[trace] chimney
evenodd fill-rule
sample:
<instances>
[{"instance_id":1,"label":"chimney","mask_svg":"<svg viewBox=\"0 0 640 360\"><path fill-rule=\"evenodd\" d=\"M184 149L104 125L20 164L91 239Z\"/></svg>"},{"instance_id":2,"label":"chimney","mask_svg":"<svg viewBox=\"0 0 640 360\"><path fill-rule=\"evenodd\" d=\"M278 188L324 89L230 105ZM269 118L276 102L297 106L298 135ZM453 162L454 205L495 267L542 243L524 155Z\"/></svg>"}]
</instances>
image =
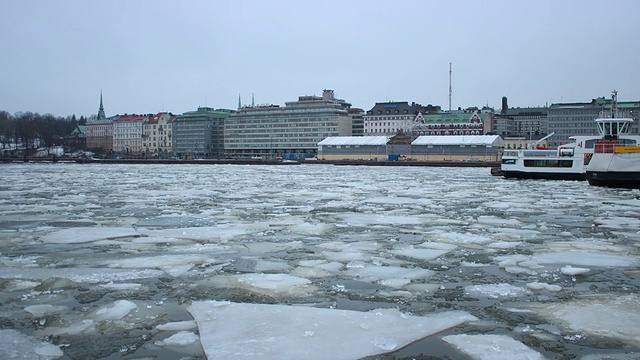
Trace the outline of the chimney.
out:
<instances>
[{"instance_id":1,"label":"chimney","mask_svg":"<svg viewBox=\"0 0 640 360\"><path fill-rule=\"evenodd\" d=\"M505 96L503 96L502 99L502 103L501 114L504 115L507 113L508 107L507 97Z\"/></svg>"}]
</instances>

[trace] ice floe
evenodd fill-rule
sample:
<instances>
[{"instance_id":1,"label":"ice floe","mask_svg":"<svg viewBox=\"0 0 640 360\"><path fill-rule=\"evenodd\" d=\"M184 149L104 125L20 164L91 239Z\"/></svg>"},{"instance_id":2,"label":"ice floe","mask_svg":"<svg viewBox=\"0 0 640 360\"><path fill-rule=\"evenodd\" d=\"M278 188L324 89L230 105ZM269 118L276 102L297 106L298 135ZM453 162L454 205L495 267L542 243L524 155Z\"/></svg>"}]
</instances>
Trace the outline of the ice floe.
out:
<instances>
[{"instance_id":1,"label":"ice floe","mask_svg":"<svg viewBox=\"0 0 640 360\"><path fill-rule=\"evenodd\" d=\"M109 227L75 227L52 232L41 237L41 240L46 243L65 244L87 243L102 240L109 240L132 237L136 237L141 235L135 229L131 228Z\"/></svg>"},{"instance_id":2,"label":"ice floe","mask_svg":"<svg viewBox=\"0 0 640 360\"><path fill-rule=\"evenodd\" d=\"M574 333L585 333L598 336L615 338L634 345L640 345L640 308L640 297L635 294L632 295L610 297L604 296L588 297L563 303L544 304L540 303L527 305L532 309L567 332Z\"/></svg>"},{"instance_id":3,"label":"ice floe","mask_svg":"<svg viewBox=\"0 0 640 360\"><path fill-rule=\"evenodd\" d=\"M181 331L163 340L155 342L155 345L160 346L166 347L175 346L186 346L194 343L200 339L195 333L187 331Z\"/></svg>"},{"instance_id":4,"label":"ice floe","mask_svg":"<svg viewBox=\"0 0 640 360\"><path fill-rule=\"evenodd\" d=\"M5 359L43 360L55 359L63 357L64 353L59 346L25 335L15 330L3 329L0 332L0 358Z\"/></svg>"},{"instance_id":5,"label":"ice floe","mask_svg":"<svg viewBox=\"0 0 640 360\"><path fill-rule=\"evenodd\" d=\"M472 297L483 298L492 298L494 299L516 297L528 295L531 293L528 289L504 283L499 283L497 284L469 285L464 288L465 294Z\"/></svg>"},{"instance_id":6,"label":"ice floe","mask_svg":"<svg viewBox=\"0 0 640 360\"><path fill-rule=\"evenodd\" d=\"M449 328L478 319L466 312L456 311L440 313L424 316L412 316L404 314L395 309L381 309L364 312L296 306L251 304L207 301L193 303L188 309L198 324L201 342L207 356L212 359L232 359L236 360L261 358L296 359L354 359L396 350L412 342Z\"/></svg>"},{"instance_id":7,"label":"ice floe","mask_svg":"<svg viewBox=\"0 0 640 360\"><path fill-rule=\"evenodd\" d=\"M451 344L472 358L478 360L544 360L543 355L520 342L506 335L494 335L490 334L474 335L461 334L457 335L452 335L444 336L443 340Z\"/></svg>"}]
</instances>

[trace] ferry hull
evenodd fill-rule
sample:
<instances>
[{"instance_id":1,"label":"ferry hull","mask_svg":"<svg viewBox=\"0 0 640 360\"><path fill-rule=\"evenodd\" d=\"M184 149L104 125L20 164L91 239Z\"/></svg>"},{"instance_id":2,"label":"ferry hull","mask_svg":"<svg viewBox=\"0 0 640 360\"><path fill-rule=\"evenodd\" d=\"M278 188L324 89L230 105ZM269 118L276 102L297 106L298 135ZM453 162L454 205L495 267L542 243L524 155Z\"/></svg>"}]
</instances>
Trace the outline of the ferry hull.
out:
<instances>
[{"instance_id":1,"label":"ferry hull","mask_svg":"<svg viewBox=\"0 0 640 360\"><path fill-rule=\"evenodd\" d=\"M590 185L597 186L632 189L640 189L640 172L624 172L602 171L587 171L587 179Z\"/></svg>"},{"instance_id":2,"label":"ferry hull","mask_svg":"<svg viewBox=\"0 0 640 360\"><path fill-rule=\"evenodd\" d=\"M513 171L501 169L502 174L505 178L522 179L562 180L581 181L586 180L586 175L583 173L573 173L563 172L565 173L557 172L535 172Z\"/></svg>"}]
</instances>

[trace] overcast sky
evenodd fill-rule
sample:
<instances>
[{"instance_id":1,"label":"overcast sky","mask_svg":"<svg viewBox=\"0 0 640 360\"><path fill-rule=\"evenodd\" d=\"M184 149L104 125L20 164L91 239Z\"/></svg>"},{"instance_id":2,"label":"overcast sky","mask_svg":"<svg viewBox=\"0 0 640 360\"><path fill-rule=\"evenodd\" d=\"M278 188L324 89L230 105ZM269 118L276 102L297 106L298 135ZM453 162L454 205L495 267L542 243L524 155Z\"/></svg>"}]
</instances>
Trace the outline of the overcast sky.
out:
<instances>
[{"instance_id":1,"label":"overcast sky","mask_svg":"<svg viewBox=\"0 0 640 360\"><path fill-rule=\"evenodd\" d=\"M321 95L323 89L334 89L336 96L366 110L383 101L405 101L449 107L449 63L452 63L452 108L488 105L499 109L502 96L507 96L511 107L541 106L555 102L581 102L619 90L619 100L640 100L640 1L635 0L435 1L353 1L241 1L172 1L0 0L0 109L11 112L28 111L60 115L91 115L97 113L101 89L107 115L167 111L181 113L202 106L236 109L240 93L244 104L249 104L254 93L256 103L284 104L302 95Z\"/></svg>"}]
</instances>

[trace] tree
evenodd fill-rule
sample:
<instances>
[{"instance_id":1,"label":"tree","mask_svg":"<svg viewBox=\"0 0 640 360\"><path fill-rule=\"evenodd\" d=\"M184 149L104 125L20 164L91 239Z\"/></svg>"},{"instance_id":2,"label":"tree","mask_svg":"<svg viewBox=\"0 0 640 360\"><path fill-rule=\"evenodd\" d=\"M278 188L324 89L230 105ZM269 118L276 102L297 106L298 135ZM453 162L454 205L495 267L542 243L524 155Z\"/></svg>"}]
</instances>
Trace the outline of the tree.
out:
<instances>
[{"instance_id":1,"label":"tree","mask_svg":"<svg viewBox=\"0 0 640 360\"><path fill-rule=\"evenodd\" d=\"M8 112L4 111L0 111L0 142L2 145L2 149L6 149L7 144L10 144L11 140L12 128L13 124L12 123L12 117Z\"/></svg>"}]
</instances>

